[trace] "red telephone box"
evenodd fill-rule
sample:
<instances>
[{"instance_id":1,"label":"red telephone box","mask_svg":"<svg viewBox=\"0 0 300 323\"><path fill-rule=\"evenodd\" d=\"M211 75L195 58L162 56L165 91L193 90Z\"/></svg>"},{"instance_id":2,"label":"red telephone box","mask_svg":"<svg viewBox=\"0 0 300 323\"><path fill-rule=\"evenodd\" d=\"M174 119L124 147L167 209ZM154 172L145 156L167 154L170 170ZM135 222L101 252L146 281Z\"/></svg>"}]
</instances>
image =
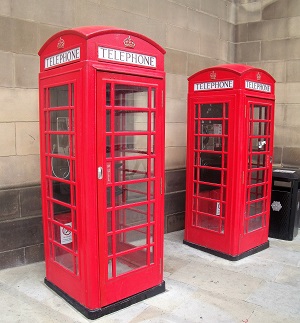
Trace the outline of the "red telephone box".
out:
<instances>
[{"instance_id":1,"label":"red telephone box","mask_svg":"<svg viewBox=\"0 0 300 323\"><path fill-rule=\"evenodd\" d=\"M269 210L271 187L273 144L274 112L274 79L263 70L245 65L233 64L213 67L201 71L189 77L188 100L188 133L187 156L186 218L184 243L194 247L231 260L237 260L264 249L268 247Z\"/></svg>"},{"instance_id":2,"label":"red telephone box","mask_svg":"<svg viewBox=\"0 0 300 323\"><path fill-rule=\"evenodd\" d=\"M116 28L93 26L62 31L51 37L40 50L40 72L39 77L40 107L41 171L46 272L45 282L87 317L93 319L127 306L165 290L163 275L164 171L164 92L165 88L164 49L148 38L137 33Z\"/></svg>"}]
</instances>

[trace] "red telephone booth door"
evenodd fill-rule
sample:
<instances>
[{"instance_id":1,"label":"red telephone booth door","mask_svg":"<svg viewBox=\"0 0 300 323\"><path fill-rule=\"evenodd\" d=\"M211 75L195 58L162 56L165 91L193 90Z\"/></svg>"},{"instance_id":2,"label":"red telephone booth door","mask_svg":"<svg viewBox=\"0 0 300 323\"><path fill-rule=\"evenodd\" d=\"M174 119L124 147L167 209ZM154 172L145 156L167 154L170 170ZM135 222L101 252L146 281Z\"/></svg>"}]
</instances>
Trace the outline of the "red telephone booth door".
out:
<instances>
[{"instance_id":1,"label":"red telephone booth door","mask_svg":"<svg viewBox=\"0 0 300 323\"><path fill-rule=\"evenodd\" d=\"M187 146L188 153L187 168L187 184L187 196L192 196L192 199L188 198L186 202L187 208L187 223L188 229L185 233L187 241L197 242L203 246L218 250L222 247L223 252L228 251L230 242L232 215L230 211L231 206L228 202L228 191L232 185L232 159L228 157L231 147L228 143L232 140L233 133L232 132L233 120L228 117L234 115L235 96L214 96L213 100L209 97L195 98L191 98L189 105L194 108L188 112L194 116L189 115L188 136L189 140Z\"/></svg>"},{"instance_id":2,"label":"red telephone booth door","mask_svg":"<svg viewBox=\"0 0 300 323\"><path fill-rule=\"evenodd\" d=\"M76 201L76 194L79 186L77 165L78 155L75 146L78 139L76 134L79 116L78 109L81 103L78 94L81 82L80 72L74 71L67 74L57 75L40 79L40 101L41 155L45 157L41 159L42 185L42 192L46 202L43 202L45 251L47 278L59 286L65 286L66 291L73 294L81 300L84 293L84 288L79 279L81 274L80 267L81 255L78 239L78 208Z\"/></svg>"},{"instance_id":3,"label":"red telephone booth door","mask_svg":"<svg viewBox=\"0 0 300 323\"><path fill-rule=\"evenodd\" d=\"M273 144L273 119L274 101L248 97L246 98L247 116L246 120L247 124L246 128L247 144L247 164L245 172L245 177L246 193L243 213L244 217L243 227L240 232L243 232L240 248L242 252L254 247L253 242L257 245L264 243L268 238L270 193L271 193L272 162Z\"/></svg>"},{"instance_id":4,"label":"red telephone booth door","mask_svg":"<svg viewBox=\"0 0 300 323\"><path fill-rule=\"evenodd\" d=\"M161 283L162 279L163 214L162 187L164 154L163 129L164 118L162 110L163 80L113 73L97 72L97 144L98 166L98 198L100 239L99 243L100 257L105 263L100 266L101 301L103 305L109 304ZM103 146L106 150L103 155Z\"/></svg>"}]
</instances>

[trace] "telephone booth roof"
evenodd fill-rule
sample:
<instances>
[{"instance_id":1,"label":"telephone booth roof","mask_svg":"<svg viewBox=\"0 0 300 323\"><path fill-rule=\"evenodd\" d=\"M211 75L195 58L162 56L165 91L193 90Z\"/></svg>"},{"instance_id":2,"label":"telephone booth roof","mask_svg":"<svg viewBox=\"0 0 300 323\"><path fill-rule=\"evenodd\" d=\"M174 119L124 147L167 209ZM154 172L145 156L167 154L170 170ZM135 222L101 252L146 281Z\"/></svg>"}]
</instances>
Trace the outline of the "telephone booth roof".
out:
<instances>
[{"instance_id":1,"label":"telephone booth roof","mask_svg":"<svg viewBox=\"0 0 300 323\"><path fill-rule=\"evenodd\" d=\"M68 64L86 60L93 61L100 61L106 63L119 63L125 66L132 65L139 67L147 68L158 71L164 71L164 65L163 57L166 52L161 46L149 38L136 32L109 26L84 26L76 28L61 31L55 34L47 40L38 52L41 58L40 69L41 72ZM73 55L72 59L67 59L67 55Z\"/></svg>"},{"instance_id":2,"label":"telephone booth roof","mask_svg":"<svg viewBox=\"0 0 300 323\"><path fill-rule=\"evenodd\" d=\"M243 89L262 93L274 96L274 87L275 79L267 72L262 69L248 65L240 64L225 64L223 65L214 66L197 72L188 78L189 84L189 93L203 90L203 92L208 92L205 90L225 90L229 89L234 90L238 90ZM200 84L199 81L203 84L197 90L196 84ZM221 83L226 81L233 82L231 83Z\"/></svg>"}]
</instances>

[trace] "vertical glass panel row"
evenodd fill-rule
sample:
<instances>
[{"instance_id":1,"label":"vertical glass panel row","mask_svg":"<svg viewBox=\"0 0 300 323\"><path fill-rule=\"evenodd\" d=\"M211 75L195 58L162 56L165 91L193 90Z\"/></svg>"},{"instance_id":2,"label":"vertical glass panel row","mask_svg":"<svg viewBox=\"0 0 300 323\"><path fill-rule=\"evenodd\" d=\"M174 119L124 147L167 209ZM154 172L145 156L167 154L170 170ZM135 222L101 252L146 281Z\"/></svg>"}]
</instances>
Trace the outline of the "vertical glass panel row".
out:
<instances>
[{"instance_id":1,"label":"vertical glass panel row","mask_svg":"<svg viewBox=\"0 0 300 323\"><path fill-rule=\"evenodd\" d=\"M76 201L75 160L75 142L74 93L74 84L66 84L61 86L52 87L48 89L48 100L45 111L45 128L46 132L45 137L46 162L47 190L48 225L50 248L50 253L53 260L72 272L77 275L79 274L78 261L77 226Z\"/></svg>"},{"instance_id":2,"label":"vertical glass panel row","mask_svg":"<svg viewBox=\"0 0 300 323\"><path fill-rule=\"evenodd\" d=\"M108 256L108 278L112 278L139 268L153 264L154 258L154 240L155 224L154 219L155 197L155 166L156 110L156 89L145 86L138 86L122 84L108 83L106 87L106 153L107 181L107 234Z\"/></svg>"},{"instance_id":3,"label":"vertical glass panel row","mask_svg":"<svg viewBox=\"0 0 300 323\"><path fill-rule=\"evenodd\" d=\"M228 103L213 103L211 104L195 104L194 125L194 186L193 209L193 225L220 233L224 233L225 221L226 199L226 191L227 177L226 177L228 142Z\"/></svg>"},{"instance_id":4,"label":"vertical glass panel row","mask_svg":"<svg viewBox=\"0 0 300 323\"><path fill-rule=\"evenodd\" d=\"M250 104L249 107L248 158L248 168L247 185L246 198L245 221L244 233L252 232L260 229L266 225L265 221L267 208L266 204L267 188L267 180L266 157L269 152L270 146L270 110L268 106L256 104Z\"/></svg>"}]
</instances>

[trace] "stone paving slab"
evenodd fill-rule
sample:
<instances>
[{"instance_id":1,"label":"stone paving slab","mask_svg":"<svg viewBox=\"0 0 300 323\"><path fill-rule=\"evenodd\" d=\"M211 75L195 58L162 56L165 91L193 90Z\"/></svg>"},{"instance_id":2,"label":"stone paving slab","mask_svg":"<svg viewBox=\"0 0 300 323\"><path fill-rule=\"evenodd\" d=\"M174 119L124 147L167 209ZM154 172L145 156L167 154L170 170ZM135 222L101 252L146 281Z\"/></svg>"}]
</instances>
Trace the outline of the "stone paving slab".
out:
<instances>
[{"instance_id":1,"label":"stone paving slab","mask_svg":"<svg viewBox=\"0 0 300 323\"><path fill-rule=\"evenodd\" d=\"M174 323L189 322L220 323L232 323L236 322L245 323L280 323L284 322L295 323L300 321L300 235L290 242L270 239L270 248L236 262L232 262L206 253L183 244L183 231L165 234L164 279L166 283L166 292L94 321L109 323ZM0 323L76 323L93 322L88 320L46 286L43 282L45 271L44 262L13 268L0 271Z\"/></svg>"}]
</instances>

